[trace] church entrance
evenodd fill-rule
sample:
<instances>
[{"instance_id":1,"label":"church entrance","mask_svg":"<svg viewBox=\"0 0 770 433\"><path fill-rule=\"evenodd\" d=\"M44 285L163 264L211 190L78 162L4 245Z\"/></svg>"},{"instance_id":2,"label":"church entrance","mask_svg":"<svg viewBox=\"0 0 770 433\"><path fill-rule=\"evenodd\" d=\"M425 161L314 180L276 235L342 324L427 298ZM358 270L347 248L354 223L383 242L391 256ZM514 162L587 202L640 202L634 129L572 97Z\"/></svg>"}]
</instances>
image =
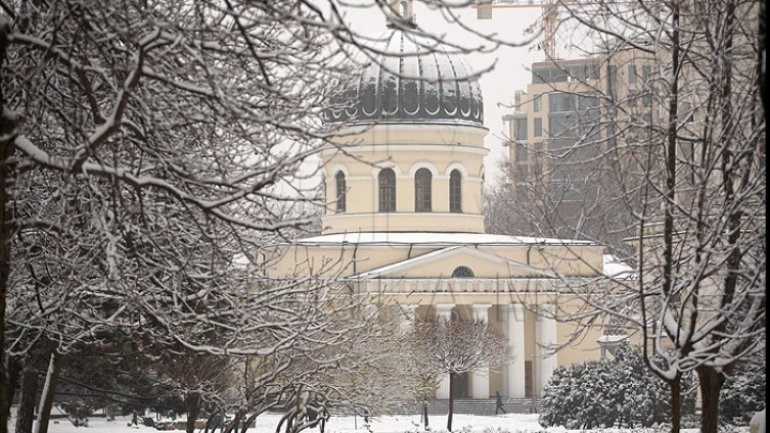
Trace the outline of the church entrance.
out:
<instances>
[{"instance_id":1,"label":"church entrance","mask_svg":"<svg viewBox=\"0 0 770 433\"><path fill-rule=\"evenodd\" d=\"M469 373L463 373L454 375L452 386L453 392L453 398L470 398L469 389Z\"/></svg>"}]
</instances>

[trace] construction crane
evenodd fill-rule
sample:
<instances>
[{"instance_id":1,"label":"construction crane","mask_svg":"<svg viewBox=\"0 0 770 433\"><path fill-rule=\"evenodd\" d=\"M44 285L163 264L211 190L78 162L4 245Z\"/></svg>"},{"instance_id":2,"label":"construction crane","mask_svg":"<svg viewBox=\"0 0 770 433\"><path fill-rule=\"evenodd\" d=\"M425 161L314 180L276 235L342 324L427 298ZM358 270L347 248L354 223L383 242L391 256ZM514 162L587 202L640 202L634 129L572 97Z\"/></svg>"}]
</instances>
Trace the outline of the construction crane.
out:
<instances>
[{"instance_id":1,"label":"construction crane","mask_svg":"<svg viewBox=\"0 0 770 433\"><path fill-rule=\"evenodd\" d=\"M547 59L556 59L556 51L555 40L557 13L557 5L555 0L478 0L474 6L477 10L477 19L492 19L492 10L496 8L531 8L536 7L542 9L543 33L543 42L542 47Z\"/></svg>"}]
</instances>

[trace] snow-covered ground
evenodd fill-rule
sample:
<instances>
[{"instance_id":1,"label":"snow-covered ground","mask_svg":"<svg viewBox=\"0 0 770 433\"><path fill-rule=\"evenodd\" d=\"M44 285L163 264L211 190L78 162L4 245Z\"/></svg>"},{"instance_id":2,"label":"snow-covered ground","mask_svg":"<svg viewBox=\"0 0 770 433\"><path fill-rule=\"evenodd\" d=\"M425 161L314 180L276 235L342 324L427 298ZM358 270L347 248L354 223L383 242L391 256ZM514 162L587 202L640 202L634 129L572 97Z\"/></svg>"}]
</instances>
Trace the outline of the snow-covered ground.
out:
<instances>
[{"instance_id":1,"label":"snow-covered ground","mask_svg":"<svg viewBox=\"0 0 770 433\"><path fill-rule=\"evenodd\" d=\"M576 433L580 430L567 430L563 428L553 428L543 429L537 424L537 414L515 414L492 416L456 415L453 420L453 431L461 433L533 433L537 432L560 433ZM157 432L154 428L144 426L136 427L127 427L128 418L120 417L113 421L107 421L103 418L96 417L89 419L89 427L74 427L65 419L58 419L49 426L49 433L124 433ZM422 431L419 416L389 416L372 419L370 427L372 433L404 433ZM368 433L362 417L332 417L327 424L326 433ZM257 418L257 427L248 430L253 433L273 433L281 416L277 414L264 414ZM593 432L616 433L658 433L666 430L660 429L606 429ZM437 431L443 430L446 425L446 416L431 416L430 426ZM682 433L696 433L698 429L685 429ZM748 428L738 428L735 433L748 432ZM307 433L319 433L317 428ZM183 430L176 430L177 433Z\"/></svg>"}]
</instances>

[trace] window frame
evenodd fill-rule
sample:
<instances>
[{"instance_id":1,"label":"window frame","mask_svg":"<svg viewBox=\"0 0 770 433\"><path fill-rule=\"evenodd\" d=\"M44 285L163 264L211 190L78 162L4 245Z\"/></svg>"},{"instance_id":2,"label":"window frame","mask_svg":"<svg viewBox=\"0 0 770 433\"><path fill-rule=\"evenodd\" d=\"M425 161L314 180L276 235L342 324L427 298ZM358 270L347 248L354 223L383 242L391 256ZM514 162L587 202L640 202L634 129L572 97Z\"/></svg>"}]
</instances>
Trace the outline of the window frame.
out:
<instances>
[{"instance_id":1,"label":"window frame","mask_svg":"<svg viewBox=\"0 0 770 433\"><path fill-rule=\"evenodd\" d=\"M450 172L449 181L449 210L453 213L462 213L462 173L457 169L455 169Z\"/></svg>"},{"instance_id":2,"label":"window frame","mask_svg":"<svg viewBox=\"0 0 770 433\"><path fill-rule=\"evenodd\" d=\"M414 179L415 203L415 212L432 212L432 180L433 176L430 170L424 167L419 169L415 172Z\"/></svg>"},{"instance_id":3,"label":"window frame","mask_svg":"<svg viewBox=\"0 0 770 433\"><path fill-rule=\"evenodd\" d=\"M535 117L533 120L533 137L542 137L543 135L543 130L542 117Z\"/></svg>"},{"instance_id":4,"label":"window frame","mask_svg":"<svg viewBox=\"0 0 770 433\"><path fill-rule=\"evenodd\" d=\"M475 273L468 266L460 265L455 268L451 274L451 278L475 278Z\"/></svg>"},{"instance_id":5,"label":"window frame","mask_svg":"<svg viewBox=\"0 0 770 433\"><path fill-rule=\"evenodd\" d=\"M378 211L383 213L396 212L396 196L397 198L396 178L395 171L391 168L384 168L378 172Z\"/></svg>"},{"instance_id":6,"label":"window frame","mask_svg":"<svg viewBox=\"0 0 770 433\"><path fill-rule=\"evenodd\" d=\"M346 201L347 191L346 178L345 173L340 169L335 175L335 182L336 198L335 213L346 213Z\"/></svg>"},{"instance_id":7,"label":"window frame","mask_svg":"<svg viewBox=\"0 0 770 433\"><path fill-rule=\"evenodd\" d=\"M525 117L513 118L514 128L514 139L518 141L524 141L528 140L528 119Z\"/></svg>"}]
</instances>

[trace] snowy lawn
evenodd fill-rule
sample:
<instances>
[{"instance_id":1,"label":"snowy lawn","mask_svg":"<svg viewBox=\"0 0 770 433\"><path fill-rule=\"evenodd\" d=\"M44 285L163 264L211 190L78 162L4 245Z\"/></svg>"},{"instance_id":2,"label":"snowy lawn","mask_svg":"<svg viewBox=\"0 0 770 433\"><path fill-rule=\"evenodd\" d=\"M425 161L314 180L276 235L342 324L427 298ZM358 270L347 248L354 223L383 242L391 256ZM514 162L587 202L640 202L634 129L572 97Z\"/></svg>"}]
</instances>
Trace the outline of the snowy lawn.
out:
<instances>
[{"instance_id":1,"label":"snowy lawn","mask_svg":"<svg viewBox=\"0 0 770 433\"><path fill-rule=\"evenodd\" d=\"M533 433L537 432L560 433L576 433L582 431L557 428L543 429L537 424L537 414L515 414L492 416L456 415L453 421L453 430L457 433ZM95 417L89 419L89 427L74 427L65 419L58 419L49 428L49 433L95 433L99 432L112 433L158 432L153 428L144 426L132 427L127 426L128 417L120 417L110 422L103 418ZM422 431L419 425L419 416L387 416L371 420L371 433L401 433ZM368 433L361 417L332 417L327 424L326 433ZM280 418L280 414L264 414L257 418L256 428L251 428L248 432L261 433L273 433ZM603 429L590 432L617 433L656 433L668 431L664 429ZM446 416L431 416L430 426L437 432L443 430L446 424ZM748 432L748 427L735 429L736 433ZM696 433L698 429L684 429L682 433ZM318 429L307 430L308 433L319 433ZM171 432L182 433L183 429Z\"/></svg>"}]
</instances>

